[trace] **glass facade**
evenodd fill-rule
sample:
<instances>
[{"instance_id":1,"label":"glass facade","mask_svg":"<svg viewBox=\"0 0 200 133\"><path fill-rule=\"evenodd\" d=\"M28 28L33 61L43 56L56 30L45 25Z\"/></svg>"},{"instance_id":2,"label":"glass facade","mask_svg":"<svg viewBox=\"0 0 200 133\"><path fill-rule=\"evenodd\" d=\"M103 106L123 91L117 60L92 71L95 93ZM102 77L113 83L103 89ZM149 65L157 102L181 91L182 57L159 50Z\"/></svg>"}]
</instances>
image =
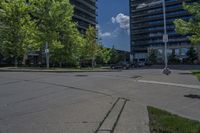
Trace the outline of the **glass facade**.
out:
<instances>
[{"instance_id":1,"label":"glass facade","mask_svg":"<svg viewBox=\"0 0 200 133\"><path fill-rule=\"evenodd\" d=\"M96 4L96 0L70 0L71 4L74 5L74 14L73 19L76 23L77 21L79 31L82 33L85 33L86 29L90 26L88 25L95 26L96 26L96 8L97 10Z\"/></svg>"},{"instance_id":2,"label":"glass facade","mask_svg":"<svg viewBox=\"0 0 200 133\"><path fill-rule=\"evenodd\" d=\"M148 48L158 47L160 48L164 47L163 38L164 29L163 24L163 15L162 0L130 0L130 20L131 49L131 53L134 55L140 53L148 53ZM191 17L187 11L183 10L182 5L183 2L186 2L186 0L165 0L166 2L166 10L167 32L169 36L169 40L168 44L169 48L186 48L190 47L190 44L187 36L179 35L181 34L176 33L174 23L173 23L175 19L181 18L185 20L187 20L191 18Z\"/></svg>"}]
</instances>

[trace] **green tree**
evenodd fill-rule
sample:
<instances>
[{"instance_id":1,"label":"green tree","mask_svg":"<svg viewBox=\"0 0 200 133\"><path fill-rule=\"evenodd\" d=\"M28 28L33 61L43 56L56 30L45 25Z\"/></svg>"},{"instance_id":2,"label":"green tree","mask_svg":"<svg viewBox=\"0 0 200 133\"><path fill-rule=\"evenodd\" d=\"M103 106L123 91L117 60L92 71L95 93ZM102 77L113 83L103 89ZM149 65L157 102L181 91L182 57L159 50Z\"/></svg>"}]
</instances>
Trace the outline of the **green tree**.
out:
<instances>
[{"instance_id":1,"label":"green tree","mask_svg":"<svg viewBox=\"0 0 200 133\"><path fill-rule=\"evenodd\" d=\"M30 13L31 9L32 11L32 6L28 4L26 0L1 0L0 5L0 51L3 56L7 58L13 58L15 61L15 66L17 66L20 61L21 61L25 54L27 54L28 49L31 49L37 45L36 37L37 33L35 22L31 20Z\"/></svg>"},{"instance_id":2,"label":"green tree","mask_svg":"<svg viewBox=\"0 0 200 133\"><path fill-rule=\"evenodd\" d=\"M111 56L111 50L107 48L103 47L103 45L99 45L98 52L97 50L96 60L98 64L108 64L109 60L110 62Z\"/></svg>"},{"instance_id":3,"label":"green tree","mask_svg":"<svg viewBox=\"0 0 200 133\"><path fill-rule=\"evenodd\" d=\"M176 56L174 52L172 52L172 53L168 58L168 62L172 64L176 64L180 63L180 61Z\"/></svg>"},{"instance_id":4,"label":"green tree","mask_svg":"<svg viewBox=\"0 0 200 133\"><path fill-rule=\"evenodd\" d=\"M81 43L83 43L82 38L76 27L76 24L72 21L73 11L73 7L70 3L69 0L36 0L38 1L33 0L32 1L35 6L33 13L32 13L35 19L36 17L38 29L40 33L41 48L42 47L44 48L44 44L48 45L50 52L50 58L54 61L61 62L59 63L68 61L69 62L73 60L76 60L79 47Z\"/></svg>"},{"instance_id":5,"label":"green tree","mask_svg":"<svg viewBox=\"0 0 200 133\"><path fill-rule=\"evenodd\" d=\"M194 44L200 44L200 2L193 2L192 4L188 4L184 3L183 6L183 8L189 12L192 16L192 18L190 20L186 21L182 19L178 19L174 22L176 27L176 31L181 34L186 35L188 34L191 35L189 39L190 39L190 41ZM198 55L199 57L199 61L200 59L200 45L197 46L199 55Z\"/></svg>"},{"instance_id":6,"label":"green tree","mask_svg":"<svg viewBox=\"0 0 200 133\"><path fill-rule=\"evenodd\" d=\"M97 40L96 28L91 26L90 25L86 32L85 39L85 45L83 47L83 52L82 54L84 59L89 60L91 60L92 68L94 68L95 62L95 58L97 53L98 47L97 41L96 38Z\"/></svg>"},{"instance_id":7,"label":"green tree","mask_svg":"<svg viewBox=\"0 0 200 133\"><path fill-rule=\"evenodd\" d=\"M80 34L77 29L77 25L73 22L71 22L73 21L69 22L67 28L62 30L61 32L62 36L60 37L60 41L63 46L64 47L55 49L53 53L52 52L52 57L54 61L57 61L61 63L64 62L68 64L69 65L74 66L78 66L80 61L81 53L81 49L84 43L85 43L85 39L84 39L83 35Z\"/></svg>"},{"instance_id":8,"label":"green tree","mask_svg":"<svg viewBox=\"0 0 200 133\"><path fill-rule=\"evenodd\" d=\"M103 64L104 63L106 64L110 61L111 57L111 50L106 48L103 48L102 53Z\"/></svg>"},{"instance_id":9,"label":"green tree","mask_svg":"<svg viewBox=\"0 0 200 133\"><path fill-rule=\"evenodd\" d=\"M197 59L197 53L194 48L195 47L190 47L189 51L187 52L188 60L191 64L192 63Z\"/></svg>"},{"instance_id":10,"label":"green tree","mask_svg":"<svg viewBox=\"0 0 200 133\"><path fill-rule=\"evenodd\" d=\"M111 52L110 62L111 64L115 64L119 62L120 61L120 57L118 52L117 51L114 47L113 45L113 47L110 52Z\"/></svg>"},{"instance_id":11,"label":"green tree","mask_svg":"<svg viewBox=\"0 0 200 133\"><path fill-rule=\"evenodd\" d=\"M155 64L157 61L156 50L152 50L154 49L150 50L149 57L149 62Z\"/></svg>"}]
</instances>

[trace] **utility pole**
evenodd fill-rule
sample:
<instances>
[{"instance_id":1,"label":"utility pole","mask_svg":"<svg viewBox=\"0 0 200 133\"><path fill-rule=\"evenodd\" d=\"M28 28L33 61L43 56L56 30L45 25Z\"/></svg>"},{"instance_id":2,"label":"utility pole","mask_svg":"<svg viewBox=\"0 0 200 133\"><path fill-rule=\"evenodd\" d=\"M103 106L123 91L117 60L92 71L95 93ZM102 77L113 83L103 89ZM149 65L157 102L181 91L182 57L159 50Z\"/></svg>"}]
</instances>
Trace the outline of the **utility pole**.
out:
<instances>
[{"instance_id":1,"label":"utility pole","mask_svg":"<svg viewBox=\"0 0 200 133\"><path fill-rule=\"evenodd\" d=\"M169 75L171 72L168 67L168 63L167 48L168 37L167 30L166 15L166 5L165 0L162 0L163 9L163 13L164 27L163 41L165 46L164 45L165 49L164 47L164 52L165 58L164 56L165 60L165 67L163 71L164 74Z\"/></svg>"}]
</instances>

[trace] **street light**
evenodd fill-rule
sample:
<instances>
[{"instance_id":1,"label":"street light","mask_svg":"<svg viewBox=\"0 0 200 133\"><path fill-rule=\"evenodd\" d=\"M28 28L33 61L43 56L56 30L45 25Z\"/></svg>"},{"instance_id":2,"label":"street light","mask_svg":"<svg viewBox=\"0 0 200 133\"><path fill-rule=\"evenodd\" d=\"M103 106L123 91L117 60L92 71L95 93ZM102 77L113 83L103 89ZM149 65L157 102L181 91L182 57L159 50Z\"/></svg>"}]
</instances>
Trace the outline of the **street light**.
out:
<instances>
[{"instance_id":1,"label":"street light","mask_svg":"<svg viewBox=\"0 0 200 133\"><path fill-rule=\"evenodd\" d=\"M163 41L165 45L165 49L164 47L165 51L164 49L165 61L165 67L163 71L164 74L169 75L171 72L168 67L168 61L167 52L167 48L168 36L167 32L166 17L166 7L165 0L162 0L163 10L163 14L164 24L164 28Z\"/></svg>"}]
</instances>

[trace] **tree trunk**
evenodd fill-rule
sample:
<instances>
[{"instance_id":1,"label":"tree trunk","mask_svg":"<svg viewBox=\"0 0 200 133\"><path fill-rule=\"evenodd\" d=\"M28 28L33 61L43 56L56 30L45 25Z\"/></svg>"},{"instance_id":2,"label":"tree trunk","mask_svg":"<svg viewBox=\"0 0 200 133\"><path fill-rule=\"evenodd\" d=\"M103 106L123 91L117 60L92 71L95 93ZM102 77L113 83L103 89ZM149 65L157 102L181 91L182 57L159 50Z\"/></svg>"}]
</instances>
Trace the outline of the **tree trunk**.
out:
<instances>
[{"instance_id":1,"label":"tree trunk","mask_svg":"<svg viewBox=\"0 0 200 133\"><path fill-rule=\"evenodd\" d=\"M45 47L46 61L46 66L48 70L49 68L49 48L48 44L49 46L48 42L46 42Z\"/></svg>"},{"instance_id":2,"label":"tree trunk","mask_svg":"<svg viewBox=\"0 0 200 133\"><path fill-rule=\"evenodd\" d=\"M200 63L200 44L198 44L197 47L198 60L198 63Z\"/></svg>"},{"instance_id":3,"label":"tree trunk","mask_svg":"<svg viewBox=\"0 0 200 133\"><path fill-rule=\"evenodd\" d=\"M92 70L93 68L93 58L91 64L92 66Z\"/></svg>"},{"instance_id":4,"label":"tree trunk","mask_svg":"<svg viewBox=\"0 0 200 133\"><path fill-rule=\"evenodd\" d=\"M15 55L14 62L15 67L18 67L18 63L17 58Z\"/></svg>"},{"instance_id":5,"label":"tree trunk","mask_svg":"<svg viewBox=\"0 0 200 133\"><path fill-rule=\"evenodd\" d=\"M22 64L25 65L26 65L26 61L28 57L27 54L24 54Z\"/></svg>"},{"instance_id":6,"label":"tree trunk","mask_svg":"<svg viewBox=\"0 0 200 133\"><path fill-rule=\"evenodd\" d=\"M92 58L92 69L94 69L94 58Z\"/></svg>"}]
</instances>

